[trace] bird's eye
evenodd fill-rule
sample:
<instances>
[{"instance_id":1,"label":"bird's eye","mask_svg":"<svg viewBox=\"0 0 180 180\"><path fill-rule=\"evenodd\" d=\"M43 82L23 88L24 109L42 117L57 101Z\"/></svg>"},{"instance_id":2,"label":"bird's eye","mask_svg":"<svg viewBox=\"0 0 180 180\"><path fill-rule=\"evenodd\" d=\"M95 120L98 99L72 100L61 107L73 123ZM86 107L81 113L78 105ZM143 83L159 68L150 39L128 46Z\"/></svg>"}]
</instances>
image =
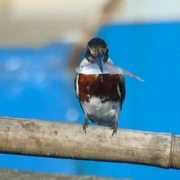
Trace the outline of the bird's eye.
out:
<instances>
[{"instance_id":1,"label":"bird's eye","mask_svg":"<svg viewBox=\"0 0 180 180\"><path fill-rule=\"evenodd\" d=\"M90 52L88 59L90 63L94 63L96 61L95 58L94 54L90 54L92 53Z\"/></svg>"},{"instance_id":2,"label":"bird's eye","mask_svg":"<svg viewBox=\"0 0 180 180\"><path fill-rule=\"evenodd\" d=\"M109 50L108 49L108 47L105 52L107 55Z\"/></svg>"},{"instance_id":3,"label":"bird's eye","mask_svg":"<svg viewBox=\"0 0 180 180\"><path fill-rule=\"evenodd\" d=\"M95 62L95 58L91 51L89 47L87 47L87 50L85 56L90 63L94 63Z\"/></svg>"},{"instance_id":4,"label":"bird's eye","mask_svg":"<svg viewBox=\"0 0 180 180\"><path fill-rule=\"evenodd\" d=\"M87 47L87 53L90 54L91 54L89 47L88 49Z\"/></svg>"}]
</instances>

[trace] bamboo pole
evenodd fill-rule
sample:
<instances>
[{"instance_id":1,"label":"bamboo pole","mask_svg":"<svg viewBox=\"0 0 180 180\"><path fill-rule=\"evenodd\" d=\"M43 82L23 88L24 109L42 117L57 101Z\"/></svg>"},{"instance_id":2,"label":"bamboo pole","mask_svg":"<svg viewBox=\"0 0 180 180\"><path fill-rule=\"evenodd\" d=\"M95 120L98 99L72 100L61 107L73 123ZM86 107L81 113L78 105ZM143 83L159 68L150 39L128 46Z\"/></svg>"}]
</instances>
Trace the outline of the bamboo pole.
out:
<instances>
[{"instance_id":1,"label":"bamboo pole","mask_svg":"<svg viewBox=\"0 0 180 180\"><path fill-rule=\"evenodd\" d=\"M12 118L6 117L0 117L0 152L41 156L45 156L78 159L87 159L103 161L127 162L131 163L144 164L168 168L176 168L180 169L180 136L164 133L156 133L137 131L118 129L117 135L111 136L112 131L109 127L89 126L86 133L84 133L80 124L66 123L36 120Z\"/></svg>"},{"instance_id":2,"label":"bamboo pole","mask_svg":"<svg viewBox=\"0 0 180 180\"><path fill-rule=\"evenodd\" d=\"M84 176L70 175L58 174L52 173L54 174L45 173L29 172L25 171L21 171L5 169L0 169L0 179L3 180L131 180L133 179L125 178L120 178L116 179L112 178L99 177L95 176Z\"/></svg>"}]
</instances>

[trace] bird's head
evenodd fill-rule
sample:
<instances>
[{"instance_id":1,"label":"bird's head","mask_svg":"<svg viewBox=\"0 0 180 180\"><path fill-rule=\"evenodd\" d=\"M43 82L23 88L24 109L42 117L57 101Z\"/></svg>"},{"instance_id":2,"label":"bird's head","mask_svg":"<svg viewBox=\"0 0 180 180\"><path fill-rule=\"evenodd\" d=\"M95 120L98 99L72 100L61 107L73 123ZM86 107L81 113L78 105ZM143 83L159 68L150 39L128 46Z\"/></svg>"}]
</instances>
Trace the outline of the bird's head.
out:
<instances>
[{"instance_id":1,"label":"bird's head","mask_svg":"<svg viewBox=\"0 0 180 180\"><path fill-rule=\"evenodd\" d=\"M97 64L103 74L103 64L107 62L108 60L108 49L107 45L104 40L103 40L99 38L94 38L90 40L87 45L87 49L85 55L86 59L91 63L97 63Z\"/></svg>"}]
</instances>

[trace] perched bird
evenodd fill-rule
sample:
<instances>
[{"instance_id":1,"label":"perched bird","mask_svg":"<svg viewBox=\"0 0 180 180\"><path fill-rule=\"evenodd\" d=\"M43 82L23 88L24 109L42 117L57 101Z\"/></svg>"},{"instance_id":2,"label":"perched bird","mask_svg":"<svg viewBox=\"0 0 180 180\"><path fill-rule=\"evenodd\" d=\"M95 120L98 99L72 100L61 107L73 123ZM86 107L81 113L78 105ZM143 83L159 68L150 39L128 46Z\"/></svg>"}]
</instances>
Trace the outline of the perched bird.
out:
<instances>
[{"instance_id":1,"label":"perched bird","mask_svg":"<svg viewBox=\"0 0 180 180\"><path fill-rule=\"evenodd\" d=\"M79 68L87 67L86 69L92 73L85 72L85 73L77 72L76 77L74 82L76 94L80 102L82 108L85 114L85 119L83 125L83 129L86 133L86 128L88 124L88 120L90 120L98 125L112 127L113 131L112 135L117 132L119 118L125 96L125 82L123 74L113 73L104 72L104 68L108 65L114 65L113 61L109 58L108 53L108 49L107 45L103 39L97 38L93 38L88 42L85 57L81 63ZM94 65L98 67L99 73L93 73L93 69L87 69L93 67L87 65Z\"/></svg>"}]
</instances>

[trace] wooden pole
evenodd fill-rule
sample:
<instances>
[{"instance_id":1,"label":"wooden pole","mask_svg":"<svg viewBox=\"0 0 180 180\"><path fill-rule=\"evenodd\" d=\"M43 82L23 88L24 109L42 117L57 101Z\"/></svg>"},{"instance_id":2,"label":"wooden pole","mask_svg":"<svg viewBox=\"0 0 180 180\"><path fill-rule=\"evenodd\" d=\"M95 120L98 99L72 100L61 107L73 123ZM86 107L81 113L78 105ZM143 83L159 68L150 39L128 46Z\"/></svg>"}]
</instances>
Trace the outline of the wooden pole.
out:
<instances>
[{"instance_id":1,"label":"wooden pole","mask_svg":"<svg viewBox=\"0 0 180 180\"><path fill-rule=\"evenodd\" d=\"M31 172L21 171L5 169L0 169L0 174L1 180L131 180L133 179L125 178L120 178L116 179L112 178L99 177L95 176L82 176L72 175L58 174L52 173L54 174L47 173L43 173Z\"/></svg>"},{"instance_id":2,"label":"wooden pole","mask_svg":"<svg viewBox=\"0 0 180 180\"><path fill-rule=\"evenodd\" d=\"M0 117L0 152L41 156L57 157L79 159L88 159L102 161L123 162L152 165L167 168L176 168L180 169L180 136L164 133L156 133L137 131L118 129L117 135L111 136L112 131L109 127L91 126L87 127L87 133L84 133L80 124L66 123L36 120L12 118L4 117Z\"/></svg>"}]
</instances>

